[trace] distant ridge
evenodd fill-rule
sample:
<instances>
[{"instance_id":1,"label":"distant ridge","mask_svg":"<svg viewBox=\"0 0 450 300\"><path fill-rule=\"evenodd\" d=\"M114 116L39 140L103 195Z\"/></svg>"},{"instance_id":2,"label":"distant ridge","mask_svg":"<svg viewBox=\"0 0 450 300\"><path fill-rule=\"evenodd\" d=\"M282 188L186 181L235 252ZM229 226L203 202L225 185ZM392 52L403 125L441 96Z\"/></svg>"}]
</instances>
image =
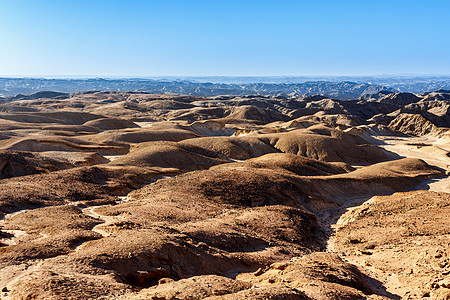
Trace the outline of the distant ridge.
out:
<instances>
[{"instance_id":1,"label":"distant ridge","mask_svg":"<svg viewBox=\"0 0 450 300\"><path fill-rule=\"evenodd\" d=\"M68 96L68 93L57 92L51 91L38 91L40 92L36 92L29 94L26 95L20 94L15 95L17 96L11 97L11 99L15 99L30 100L44 98L52 98L64 96Z\"/></svg>"},{"instance_id":2,"label":"distant ridge","mask_svg":"<svg viewBox=\"0 0 450 300\"><path fill-rule=\"evenodd\" d=\"M395 92L394 89L379 85L346 81L341 82L319 81L311 81L300 83L256 83L234 84L203 82L195 82L184 80L173 80L131 79L105 79L101 78L89 79L55 79L33 78L0 78L0 97L13 97L17 95L32 94L28 97L49 97L60 96L60 94L44 95L33 93L44 91L53 91L57 93L69 93L92 90L113 91L127 91L157 93L168 93L207 97L221 95L235 95L239 96L254 95L300 97L315 95L321 95L340 100L354 99L369 94L373 94L383 91Z\"/></svg>"}]
</instances>

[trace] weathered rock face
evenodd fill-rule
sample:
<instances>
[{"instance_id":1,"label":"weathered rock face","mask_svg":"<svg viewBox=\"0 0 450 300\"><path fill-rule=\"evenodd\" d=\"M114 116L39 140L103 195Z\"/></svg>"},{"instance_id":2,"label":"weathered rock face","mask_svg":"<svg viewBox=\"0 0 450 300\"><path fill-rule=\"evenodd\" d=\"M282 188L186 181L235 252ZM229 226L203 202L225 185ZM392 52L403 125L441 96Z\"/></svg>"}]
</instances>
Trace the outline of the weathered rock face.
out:
<instances>
[{"instance_id":1,"label":"weathered rock face","mask_svg":"<svg viewBox=\"0 0 450 300\"><path fill-rule=\"evenodd\" d=\"M441 129L421 115L419 114L411 114L401 113L394 119L390 122L389 127L394 130L407 134L421 136L428 134L434 134L438 135L445 131L444 129Z\"/></svg>"},{"instance_id":2,"label":"weathered rock face","mask_svg":"<svg viewBox=\"0 0 450 300\"><path fill-rule=\"evenodd\" d=\"M401 284L393 290L398 294L417 299L431 296L432 299L445 299L444 295L449 293L447 280L450 267L448 263L450 255L448 247L449 239L449 194L426 191L416 191L405 193L397 193L390 196L376 197L369 202L345 214L339 219L335 236L332 243L334 250L345 254L349 261L362 263L370 269L376 269L379 273L387 275L393 274ZM394 285L388 281L387 286Z\"/></svg>"},{"instance_id":3,"label":"weathered rock face","mask_svg":"<svg viewBox=\"0 0 450 300\"><path fill-rule=\"evenodd\" d=\"M383 103L387 103L395 105L402 105L400 106L406 105L420 101L422 98L414 94L410 93L397 93L395 94L389 94L385 96L378 99L377 102Z\"/></svg>"},{"instance_id":4,"label":"weathered rock face","mask_svg":"<svg viewBox=\"0 0 450 300\"><path fill-rule=\"evenodd\" d=\"M0 179L10 178L12 177L43 173L53 171L65 169L73 167L73 165L67 161L59 159L54 159L29 152L8 151L0 151Z\"/></svg>"},{"instance_id":5,"label":"weathered rock face","mask_svg":"<svg viewBox=\"0 0 450 300\"><path fill-rule=\"evenodd\" d=\"M450 290L446 277L448 264L446 219L448 198L445 172L450 164L446 109L447 92L420 95L382 93L376 96L344 102L320 96L301 99L253 96L249 97L225 96L209 98L117 92L96 92L34 97L23 97L1 104L0 125L0 279L1 298L24 299L396 299L400 297L444 299ZM412 190L422 188L440 189L439 193Z\"/></svg>"},{"instance_id":6,"label":"weathered rock face","mask_svg":"<svg viewBox=\"0 0 450 300\"><path fill-rule=\"evenodd\" d=\"M112 201L116 199L118 195L125 195L130 191L153 181L163 175L159 170L155 170L132 167L93 166L95 167L86 167L76 168L43 174L18 177L7 179L0 181L0 212L4 213L17 211L25 208L52 205L60 205L78 201L91 201L92 204Z\"/></svg>"}]
</instances>

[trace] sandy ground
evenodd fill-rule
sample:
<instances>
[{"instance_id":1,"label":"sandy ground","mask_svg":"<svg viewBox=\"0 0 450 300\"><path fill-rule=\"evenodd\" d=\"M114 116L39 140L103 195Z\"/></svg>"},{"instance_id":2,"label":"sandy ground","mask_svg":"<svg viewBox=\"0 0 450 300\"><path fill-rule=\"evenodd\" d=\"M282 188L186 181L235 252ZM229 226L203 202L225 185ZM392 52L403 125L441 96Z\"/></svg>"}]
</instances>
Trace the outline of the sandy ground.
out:
<instances>
[{"instance_id":1,"label":"sandy ground","mask_svg":"<svg viewBox=\"0 0 450 300\"><path fill-rule=\"evenodd\" d=\"M385 295L393 299L416 299L408 296L410 288L402 283L402 279L396 273L387 273L356 257L346 256L338 252L336 238L333 233L341 227L352 221L353 212L365 206L366 207L376 200L376 196L369 199L355 199L342 208L328 211L324 214L318 216L324 226L329 228L330 239L327 242L327 251L337 253L343 260L355 265L364 273L380 282L379 290L384 291ZM422 159L429 164L440 168L448 174L450 166L450 158L447 154L449 153L450 145L444 145L436 143L438 139L432 136L402 138L398 137L376 137L381 141L380 146L403 157ZM450 193L450 178L448 175L439 178L426 181L418 185L414 190L428 190L438 192Z\"/></svg>"},{"instance_id":2,"label":"sandy ground","mask_svg":"<svg viewBox=\"0 0 450 300\"><path fill-rule=\"evenodd\" d=\"M144 128L152 126L155 122L141 122L135 121L134 123L139 126L139 127Z\"/></svg>"},{"instance_id":3,"label":"sandy ground","mask_svg":"<svg viewBox=\"0 0 450 300\"><path fill-rule=\"evenodd\" d=\"M3 286L12 286L21 279L20 278L40 269L46 259L35 259L19 264L8 266L2 269L0 273L0 281ZM87 207L81 210L83 213L87 215L103 221L103 222L93 227L92 231L99 233L104 237L109 236L110 233L101 229L117 221L121 217L114 217L101 215L95 212L95 209L106 206L106 205ZM17 241L14 241L22 236L27 235L27 231L17 230L1 230L4 232L11 233L11 237L0 240L2 242L9 245L15 245ZM19 214L20 214L33 209L27 209L9 214L6 214L2 220L0 220L0 226L9 219ZM125 195L118 198L118 203L126 202L129 200ZM83 248L89 241L85 241L76 247L75 252ZM0 299L13 299L5 294L4 295L0 294ZM74 206L78 205L81 201L64 204ZM47 236L41 233L41 237L39 239L45 238Z\"/></svg>"},{"instance_id":4,"label":"sandy ground","mask_svg":"<svg viewBox=\"0 0 450 300\"><path fill-rule=\"evenodd\" d=\"M124 155L117 155L105 156L107 155L103 156L110 161L111 162L112 162L121 157L127 154L122 154Z\"/></svg>"},{"instance_id":5,"label":"sandy ground","mask_svg":"<svg viewBox=\"0 0 450 300\"><path fill-rule=\"evenodd\" d=\"M449 153L450 145L437 144L438 139L432 136L414 137L394 137L390 136L388 137L376 137L382 142L379 146L387 150L395 153L403 157L416 158L422 159L429 164L441 168L448 174L450 167L450 158L447 154ZM445 192L450 193L450 176L445 176L445 177L428 181L423 183L416 188L419 189L424 189L439 192Z\"/></svg>"}]
</instances>

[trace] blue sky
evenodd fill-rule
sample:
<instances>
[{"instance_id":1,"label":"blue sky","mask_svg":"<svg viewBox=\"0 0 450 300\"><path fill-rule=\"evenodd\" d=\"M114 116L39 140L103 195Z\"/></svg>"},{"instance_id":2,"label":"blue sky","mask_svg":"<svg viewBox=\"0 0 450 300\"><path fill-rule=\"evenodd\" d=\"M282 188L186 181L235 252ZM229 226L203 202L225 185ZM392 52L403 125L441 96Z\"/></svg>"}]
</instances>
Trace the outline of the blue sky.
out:
<instances>
[{"instance_id":1,"label":"blue sky","mask_svg":"<svg viewBox=\"0 0 450 300\"><path fill-rule=\"evenodd\" d=\"M448 19L450 4L449 0L407 1L400 0L360 1L282 1L247 0L205 1L81 0L0 0L0 76L17 75L155 76L268 75L365 75L388 74L450 74L450 23Z\"/></svg>"}]
</instances>

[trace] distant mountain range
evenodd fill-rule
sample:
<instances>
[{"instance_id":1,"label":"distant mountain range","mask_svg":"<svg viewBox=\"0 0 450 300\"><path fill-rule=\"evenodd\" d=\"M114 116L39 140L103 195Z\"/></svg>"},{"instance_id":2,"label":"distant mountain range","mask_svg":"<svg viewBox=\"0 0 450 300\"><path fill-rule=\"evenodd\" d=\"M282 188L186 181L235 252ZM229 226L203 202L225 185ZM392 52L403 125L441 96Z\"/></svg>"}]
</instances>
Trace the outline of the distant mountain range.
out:
<instances>
[{"instance_id":1,"label":"distant mountain range","mask_svg":"<svg viewBox=\"0 0 450 300\"><path fill-rule=\"evenodd\" d=\"M312 95L321 95L340 100L347 100L377 93L381 91L393 92L397 91L419 93L441 89L450 89L450 77L398 77L394 78L382 77L323 77L319 78L303 77L183 77L179 78L173 77L165 78L128 78L106 79L100 78L78 79L69 78L65 79L31 78L0 78L0 97L10 97L20 94L29 94L41 91L50 91L68 93L93 90L112 91L129 91L155 93L169 93L208 97L219 95L255 95L301 97ZM308 79L317 79L313 81L304 81Z\"/></svg>"}]
</instances>

